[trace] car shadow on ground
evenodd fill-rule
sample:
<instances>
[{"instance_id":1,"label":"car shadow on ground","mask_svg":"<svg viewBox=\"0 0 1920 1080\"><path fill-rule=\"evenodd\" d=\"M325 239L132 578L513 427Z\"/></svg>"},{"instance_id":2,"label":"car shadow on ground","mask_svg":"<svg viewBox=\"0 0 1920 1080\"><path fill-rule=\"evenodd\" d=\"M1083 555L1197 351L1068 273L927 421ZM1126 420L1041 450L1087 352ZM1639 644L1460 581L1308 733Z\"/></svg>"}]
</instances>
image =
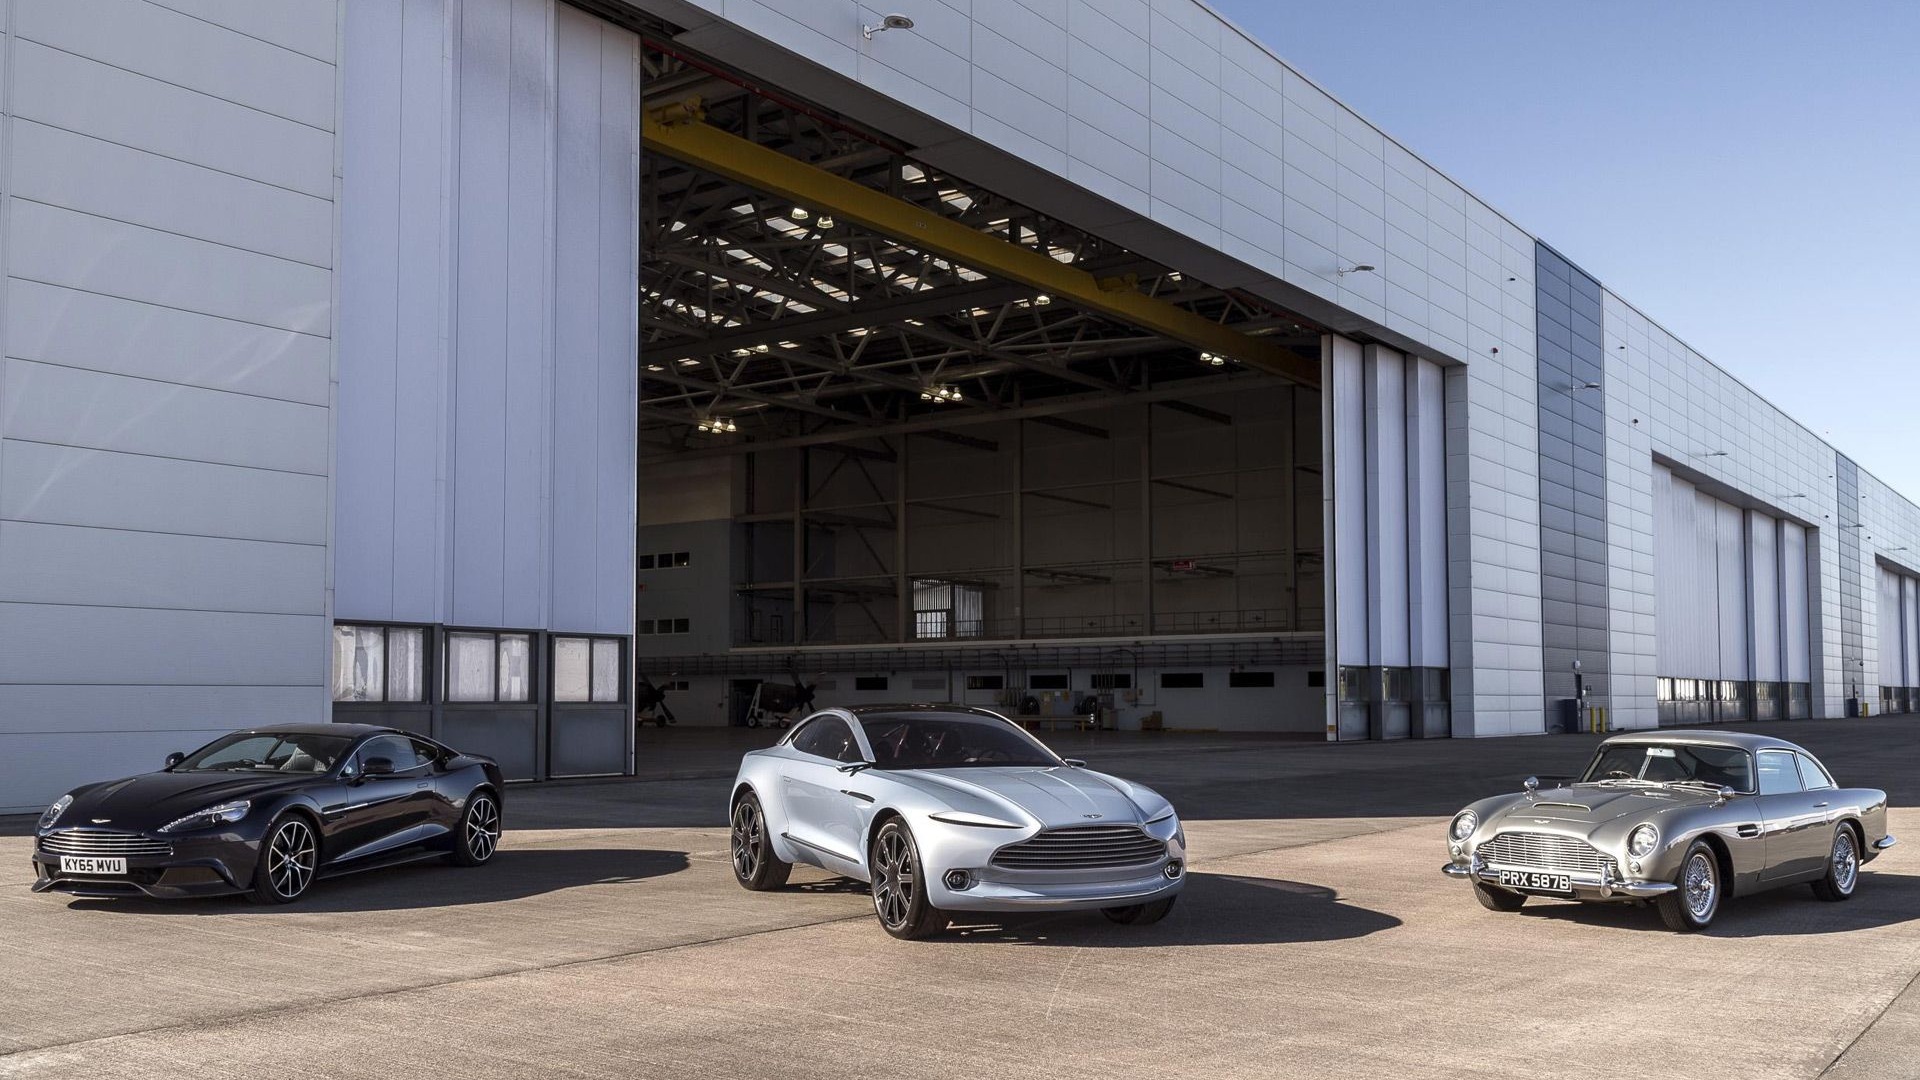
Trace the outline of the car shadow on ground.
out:
<instances>
[{"instance_id":1,"label":"car shadow on ground","mask_svg":"<svg viewBox=\"0 0 1920 1080\"><path fill-rule=\"evenodd\" d=\"M1807 885L1798 884L1736 897L1726 902L1705 935L1715 937L1746 938L1838 933L1920 921L1920 876L1866 870L1862 873L1854 896L1846 902L1830 903L1816 899ZM1622 903L1580 904L1549 900L1532 900L1518 914L1543 920L1632 931L1668 932L1653 906Z\"/></svg>"},{"instance_id":2,"label":"car shadow on ground","mask_svg":"<svg viewBox=\"0 0 1920 1080\"><path fill-rule=\"evenodd\" d=\"M642 849L550 849L501 850L490 864L476 868L456 868L432 861L319 880L303 898L290 905L258 905L238 896L162 901L127 899L72 899L70 909L125 914L209 915L365 912L454 907L523 899L588 885L624 884L681 872L689 866L686 852Z\"/></svg>"},{"instance_id":3,"label":"car shadow on ground","mask_svg":"<svg viewBox=\"0 0 1920 1080\"><path fill-rule=\"evenodd\" d=\"M1173 911L1161 922L1147 926L1113 924L1097 910L1030 916L959 912L944 938L1018 945L1090 948L1162 947L1279 944L1354 939L1397 927L1402 922L1393 916L1341 901L1334 889L1287 880L1195 872L1191 875Z\"/></svg>"}]
</instances>

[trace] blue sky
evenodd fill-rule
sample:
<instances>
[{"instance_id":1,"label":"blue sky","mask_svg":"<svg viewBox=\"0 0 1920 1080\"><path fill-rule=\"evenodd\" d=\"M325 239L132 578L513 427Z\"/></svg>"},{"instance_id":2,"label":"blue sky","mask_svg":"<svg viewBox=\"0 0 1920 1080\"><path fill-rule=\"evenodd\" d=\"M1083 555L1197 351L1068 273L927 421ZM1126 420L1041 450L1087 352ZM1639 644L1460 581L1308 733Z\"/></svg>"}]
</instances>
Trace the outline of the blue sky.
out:
<instances>
[{"instance_id":1,"label":"blue sky","mask_svg":"<svg viewBox=\"0 0 1920 1080\"><path fill-rule=\"evenodd\" d=\"M1913 0L1609 0L1334 0L1211 0L1215 7L1301 71L1892 485L1920 502L1920 199L1920 3Z\"/></svg>"}]
</instances>

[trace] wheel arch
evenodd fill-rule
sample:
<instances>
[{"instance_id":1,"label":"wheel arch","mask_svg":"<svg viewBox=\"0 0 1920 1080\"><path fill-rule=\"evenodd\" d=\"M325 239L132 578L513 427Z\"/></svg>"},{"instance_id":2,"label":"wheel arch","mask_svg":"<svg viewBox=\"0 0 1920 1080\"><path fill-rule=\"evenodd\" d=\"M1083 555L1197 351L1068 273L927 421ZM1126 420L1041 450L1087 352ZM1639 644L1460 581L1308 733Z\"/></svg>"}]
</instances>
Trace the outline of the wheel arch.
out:
<instances>
[{"instance_id":1,"label":"wheel arch","mask_svg":"<svg viewBox=\"0 0 1920 1080\"><path fill-rule=\"evenodd\" d=\"M1704 831L1696 838L1699 842L1704 843L1713 854L1720 874L1722 886L1726 896L1731 897L1737 890L1737 879L1731 851L1723 838L1713 831Z\"/></svg>"}]
</instances>

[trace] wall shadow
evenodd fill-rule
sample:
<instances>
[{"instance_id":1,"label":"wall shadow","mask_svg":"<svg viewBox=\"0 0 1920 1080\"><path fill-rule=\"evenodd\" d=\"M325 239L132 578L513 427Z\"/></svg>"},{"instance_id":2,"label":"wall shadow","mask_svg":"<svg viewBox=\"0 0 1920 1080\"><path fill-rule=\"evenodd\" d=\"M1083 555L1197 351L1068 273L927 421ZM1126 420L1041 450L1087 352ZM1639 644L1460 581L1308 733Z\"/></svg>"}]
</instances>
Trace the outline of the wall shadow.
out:
<instances>
[{"instance_id":1,"label":"wall shadow","mask_svg":"<svg viewBox=\"0 0 1920 1080\"><path fill-rule=\"evenodd\" d=\"M255 905L239 895L163 902L141 899L70 899L69 909L113 914L224 915L366 912L455 907L522 899L589 885L632 883L685 870L689 864L686 852L642 849L543 849L501 850L488 865L476 868L456 868L432 861L317 881L305 897L291 905Z\"/></svg>"},{"instance_id":2,"label":"wall shadow","mask_svg":"<svg viewBox=\"0 0 1920 1080\"><path fill-rule=\"evenodd\" d=\"M1146 926L1113 924L1098 910L1030 916L956 912L954 926L934 940L973 941L1043 947L1116 948L1286 944L1359 938L1402 925L1400 919L1341 901L1334 889L1287 880L1198 872L1191 875L1173 911L1161 922Z\"/></svg>"},{"instance_id":3,"label":"wall shadow","mask_svg":"<svg viewBox=\"0 0 1920 1080\"><path fill-rule=\"evenodd\" d=\"M1751 938L1843 933L1920 921L1920 876L1863 870L1853 899L1835 904L1816 899L1807 885L1798 884L1736 897L1726 902L1704 936L1723 938ZM1653 907L1639 904L1586 904L1531 899L1518 915L1545 921L1669 934Z\"/></svg>"}]
</instances>

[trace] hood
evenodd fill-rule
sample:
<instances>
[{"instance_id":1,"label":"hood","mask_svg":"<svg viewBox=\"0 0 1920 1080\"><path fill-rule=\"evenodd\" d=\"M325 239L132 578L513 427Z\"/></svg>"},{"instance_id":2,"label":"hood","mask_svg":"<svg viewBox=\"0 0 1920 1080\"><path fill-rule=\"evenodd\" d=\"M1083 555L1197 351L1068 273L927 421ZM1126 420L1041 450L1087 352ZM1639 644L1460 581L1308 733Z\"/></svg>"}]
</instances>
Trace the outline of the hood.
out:
<instances>
[{"instance_id":1,"label":"hood","mask_svg":"<svg viewBox=\"0 0 1920 1080\"><path fill-rule=\"evenodd\" d=\"M1518 797L1497 815L1496 819L1515 818L1540 819L1591 826L1597 826L1629 816L1642 818L1678 807L1714 802L1715 796L1682 788L1609 788L1592 786L1540 790L1532 799Z\"/></svg>"},{"instance_id":2,"label":"hood","mask_svg":"<svg viewBox=\"0 0 1920 1080\"><path fill-rule=\"evenodd\" d=\"M892 774L961 810L1036 819L1045 827L1053 828L1100 823L1143 824L1148 818L1134 798L1146 790L1083 768L1022 766L1018 767L974 767L944 770L911 770ZM1164 802L1154 795L1149 802Z\"/></svg>"},{"instance_id":3,"label":"hood","mask_svg":"<svg viewBox=\"0 0 1920 1080\"><path fill-rule=\"evenodd\" d=\"M279 794L313 783L317 776L298 776L196 772L153 772L90 786L75 791L72 804L61 816L53 828L93 827L139 831L153 830L188 814L225 801L259 798ZM94 818L110 819L95 826Z\"/></svg>"}]
</instances>

